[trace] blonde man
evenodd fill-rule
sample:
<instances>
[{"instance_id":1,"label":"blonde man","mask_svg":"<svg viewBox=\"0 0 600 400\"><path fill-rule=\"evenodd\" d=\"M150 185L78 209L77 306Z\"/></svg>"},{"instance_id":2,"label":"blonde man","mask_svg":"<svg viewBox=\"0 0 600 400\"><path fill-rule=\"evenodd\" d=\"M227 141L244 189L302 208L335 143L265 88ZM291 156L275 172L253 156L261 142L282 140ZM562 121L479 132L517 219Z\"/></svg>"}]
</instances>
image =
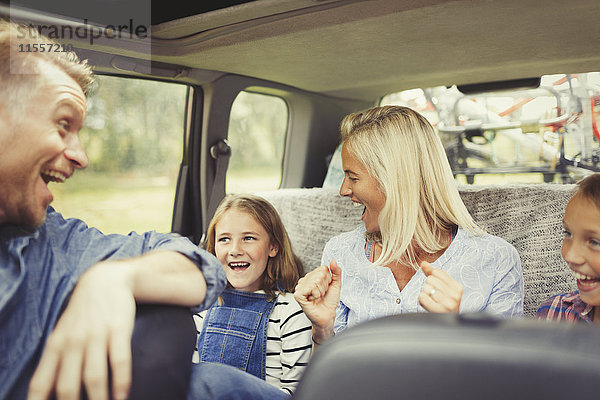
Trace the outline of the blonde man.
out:
<instances>
[{"instance_id":1,"label":"blonde man","mask_svg":"<svg viewBox=\"0 0 600 400\"><path fill-rule=\"evenodd\" d=\"M342 162L345 176L339 194L348 197L358 206L363 206L362 225L353 231L333 237L325 247L322 258L323 265L300 279L295 292L296 298L313 324L313 340L318 344L348 327L373 318L387 315L414 312L469 312L482 311L509 317L522 316L524 291L521 266L518 252L503 239L484 233L473 221L460 197L440 139L426 119L408 107L388 106L374 108L347 116L341 124L342 144Z\"/></svg>"},{"instance_id":2,"label":"blonde man","mask_svg":"<svg viewBox=\"0 0 600 400\"><path fill-rule=\"evenodd\" d=\"M127 235L106 235L76 219L65 219L49 205L53 199L48 182L65 182L76 170L87 167L87 157L78 137L86 116L86 94L93 80L90 68L71 52L23 51L44 44L45 51L57 45L26 27L0 21L0 224L0 399L31 399L78 399L84 392L89 399L161 398L186 399L195 332L189 310L162 306L150 308L135 303L148 303L194 307L198 310L208 308L225 286L225 276L217 259L184 238L153 232ZM147 321L152 329L142 328Z\"/></svg>"}]
</instances>

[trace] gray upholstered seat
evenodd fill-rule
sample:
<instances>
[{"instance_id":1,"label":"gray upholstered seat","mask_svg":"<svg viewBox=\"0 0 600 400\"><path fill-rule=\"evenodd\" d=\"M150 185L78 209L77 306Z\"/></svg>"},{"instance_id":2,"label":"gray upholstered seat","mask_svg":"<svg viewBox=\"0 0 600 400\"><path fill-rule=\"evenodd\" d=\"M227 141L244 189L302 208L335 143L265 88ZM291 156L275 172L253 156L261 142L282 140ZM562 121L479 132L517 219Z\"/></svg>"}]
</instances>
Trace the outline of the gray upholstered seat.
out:
<instances>
[{"instance_id":1,"label":"gray upholstered seat","mask_svg":"<svg viewBox=\"0 0 600 400\"><path fill-rule=\"evenodd\" d=\"M533 320L500 320L479 314L457 316L450 314L404 314L368 321L345 331L326 342L316 352L295 393L294 400L333 399L353 400L372 399L424 399L547 400L571 398L594 399L598 398L597 383L600 378L600 335L597 327L586 325L572 325Z\"/></svg>"},{"instance_id":2,"label":"gray upholstered seat","mask_svg":"<svg viewBox=\"0 0 600 400\"><path fill-rule=\"evenodd\" d=\"M533 185L459 186L463 200L477 223L489 233L502 237L514 246L520 254L524 273L525 298L524 309L526 316L534 316L539 304L550 295L573 290L576 284L560 254L562 235L561 223L565 207L575 185L539 184ZM328 239L342 232L352 230L361 223L360 218L363 208L355 208L349 199L340 197L336 189L313 188L309 189L283 189L272 192L260 193L274 204L281 215L296 252L303 262L308 272L319 265L323 248Z\"/></svg>"}]
</instances>

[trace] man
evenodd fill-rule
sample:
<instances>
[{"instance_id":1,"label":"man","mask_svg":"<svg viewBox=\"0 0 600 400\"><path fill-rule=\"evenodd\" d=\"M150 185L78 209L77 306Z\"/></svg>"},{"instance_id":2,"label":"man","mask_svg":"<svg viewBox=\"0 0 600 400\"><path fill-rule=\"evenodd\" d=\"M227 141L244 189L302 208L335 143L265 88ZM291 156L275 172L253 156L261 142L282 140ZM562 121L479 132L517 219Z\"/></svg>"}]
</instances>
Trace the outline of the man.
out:
<instances>
[{"instance_id":1,"label":"man","mask_svg":"<svg viewBox=\"0 0 600 400\"><path fill-rule=\"evenodd\" d=\"M77 169L86 168L88 160L77 136L86 116L86 94L93 80L90 68L72 53L50 52L24 52L19 45L51 43L36 34L23 34L23 28L0 20L0 399L46 399L55 392L59 399L79 399L83 388L89 399L127 399L132 382L132 353L131 342L137 303L154 303L206 308L213 304L226 282L223 270L217 259L184 238L150 232L140 235L105 235L75 219L66 220L49 206L53 199L48 182L64 182Z\"/></svg>"}]
</instances>

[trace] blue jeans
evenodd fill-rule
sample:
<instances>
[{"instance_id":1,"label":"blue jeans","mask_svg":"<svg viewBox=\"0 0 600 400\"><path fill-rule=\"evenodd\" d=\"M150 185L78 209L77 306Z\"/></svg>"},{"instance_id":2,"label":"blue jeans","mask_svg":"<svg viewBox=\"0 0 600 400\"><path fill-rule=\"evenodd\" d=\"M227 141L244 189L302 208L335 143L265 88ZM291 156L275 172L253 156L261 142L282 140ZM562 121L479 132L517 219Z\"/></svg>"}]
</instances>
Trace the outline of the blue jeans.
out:
<instances>
[{"instance_id":1,"label":"blue jeans","mask_svg":"<svg viewBox=\"0 0 600 400\"><path fill-rule=\"evenodd\" d=\"M290 395L279 389L252 375L225 364L203 362L199 364L192 364L192 371L189 391L188 392L188 400L281 400L285 400L290 399Z\"/></svg>"}]
</instances>

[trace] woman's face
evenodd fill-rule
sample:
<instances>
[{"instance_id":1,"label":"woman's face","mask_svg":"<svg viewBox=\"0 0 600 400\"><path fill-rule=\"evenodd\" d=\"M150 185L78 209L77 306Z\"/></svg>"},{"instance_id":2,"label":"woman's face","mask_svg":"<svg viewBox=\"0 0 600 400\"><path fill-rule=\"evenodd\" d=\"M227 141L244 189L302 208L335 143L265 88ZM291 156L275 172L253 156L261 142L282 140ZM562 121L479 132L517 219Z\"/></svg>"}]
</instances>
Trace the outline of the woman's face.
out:
<instances>
[{"instance_id":1,"label":"woman's face","mask_svg":"<svg viewBox=\"0 0 600 400\"><path fill-rule=\"evenodd\" d=\"M377 181L367 171L364 165L343 145L341 153L342 163L344 174L344 179L340 189L340 195L348 197L356 204L362 205L364 209L361 219L365 225L366 231L372 233L380 231L378 220L379 215L385 204L386 198Z\"/></svg>"}]
</instances>

